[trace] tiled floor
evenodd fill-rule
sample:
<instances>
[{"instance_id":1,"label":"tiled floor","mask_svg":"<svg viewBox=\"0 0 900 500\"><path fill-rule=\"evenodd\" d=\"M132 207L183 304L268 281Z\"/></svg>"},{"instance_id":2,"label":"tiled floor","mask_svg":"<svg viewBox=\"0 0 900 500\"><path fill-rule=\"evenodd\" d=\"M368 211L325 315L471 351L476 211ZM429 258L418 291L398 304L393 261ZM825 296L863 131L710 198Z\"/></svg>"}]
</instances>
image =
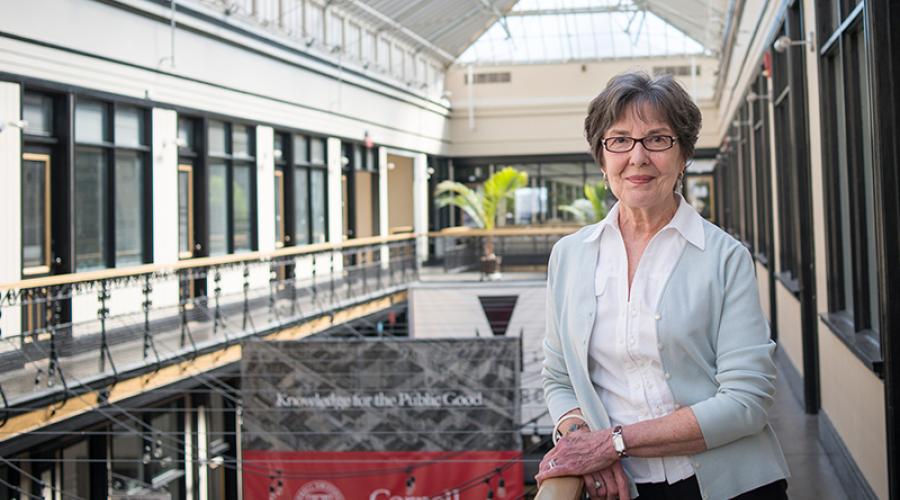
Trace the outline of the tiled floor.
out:
<instances>
[{"instance_id":1,"label":"tiled floor","mask_svg":"<svg viewBox=\"0 0 900 500\"><path fill-rule=\"evenodd\" d=\"M776 402L769 414L771 423L780 441L790 469L788 493L791 500L843 500L848 498L825 451L818 440L818 421L816 416L805 414L802 406L790 389L784 377L780 372L776 386ZM779 363L786 362L780 359Z\"/></svg>"}]
</instances>

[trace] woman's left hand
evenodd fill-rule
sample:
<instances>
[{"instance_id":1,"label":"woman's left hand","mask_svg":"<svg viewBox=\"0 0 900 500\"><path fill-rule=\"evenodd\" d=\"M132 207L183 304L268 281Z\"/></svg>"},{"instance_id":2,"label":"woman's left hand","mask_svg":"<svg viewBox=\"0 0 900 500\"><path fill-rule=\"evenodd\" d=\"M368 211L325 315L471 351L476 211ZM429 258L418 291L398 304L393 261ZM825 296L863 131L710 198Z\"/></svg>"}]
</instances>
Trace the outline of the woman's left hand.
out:
<instances>
[{"instance_id":1,"label":"woman's left hand","mask_svg":"<svg viewBox=\"0 0 900 500\"><path fill-rule=\"evenodd\" d=\"M539 468L539 472L536 476L538 483L550 477L575 476L584 476L607 468L619 459L613 447L610 428L598 431L570 433L560 439L554 448L544 456Z\"/></svg>"}]
</instances>

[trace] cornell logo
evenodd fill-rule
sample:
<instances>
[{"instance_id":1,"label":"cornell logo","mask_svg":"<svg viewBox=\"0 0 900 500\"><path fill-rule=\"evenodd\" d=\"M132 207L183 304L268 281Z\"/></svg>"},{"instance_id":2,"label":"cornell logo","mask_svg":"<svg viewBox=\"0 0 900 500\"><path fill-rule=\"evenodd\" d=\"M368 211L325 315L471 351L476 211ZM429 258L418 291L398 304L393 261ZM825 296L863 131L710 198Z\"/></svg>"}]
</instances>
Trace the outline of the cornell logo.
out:
<instances>
[{"instance_id":1,"label":"cornell logo","mask_svg":"<svg viewBox=\"0 0 900 500\"><path fill-rule=\"evenodd\" d=\"M334 485L327 481L312 481L302 486L294 496L294 500L345 500L341 491Z\"/></svg>"}]
</instances>

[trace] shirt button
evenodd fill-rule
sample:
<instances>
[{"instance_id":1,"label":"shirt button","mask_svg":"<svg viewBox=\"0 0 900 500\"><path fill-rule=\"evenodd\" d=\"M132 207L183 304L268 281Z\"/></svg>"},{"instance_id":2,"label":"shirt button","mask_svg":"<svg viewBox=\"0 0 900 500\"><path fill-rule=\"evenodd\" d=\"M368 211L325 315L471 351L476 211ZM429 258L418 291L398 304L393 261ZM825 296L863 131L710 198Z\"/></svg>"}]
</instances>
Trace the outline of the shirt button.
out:
<instances>
[{"instance_id":1,"label":"shirt button","mask_svg":"<svg viewBox=\"0 0 900 500\"><path fill-rule=\"evenodd\" d=\"M701 468L701 464L698 462L694 462L693 465L695 469L699 469Z\"/></svg>"},{"instance_id":2,"label":"shirt button","mask_svg":"<svg viewBox=\"0 0 900 500\"><path fill-rule=\"evenodd\" d=\"M631 311L631 315L634 316L638 315L637 314L637 309L633 307L632 307Z\"/></svg>"}]
</instances>

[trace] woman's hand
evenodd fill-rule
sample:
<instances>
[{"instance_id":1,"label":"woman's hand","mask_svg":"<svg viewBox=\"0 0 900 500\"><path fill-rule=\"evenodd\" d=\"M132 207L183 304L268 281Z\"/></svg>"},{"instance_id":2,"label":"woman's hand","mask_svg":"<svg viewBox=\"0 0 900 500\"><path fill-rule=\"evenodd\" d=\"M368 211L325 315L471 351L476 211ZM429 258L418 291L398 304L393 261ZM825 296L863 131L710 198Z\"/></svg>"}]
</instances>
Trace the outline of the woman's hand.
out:
<instances>
[{"instance_id":1,"label":"woman's hand","mask_svg":"<svg viewBox=\"0 0 900 500\"><path fill-rule=\"evenodd\" d=\"M588 494L591 500L630 500L630 492L625 474L622 467L621 462L617 462L605 469L584 476L585 490Z\"/></svg>"},{"instance_id":2,"label":"woman's hand","mask_svg":"<svg viewBox=\"0 0 900 500\"><path fill-rule=\"evenodd\" d=\"M546 478L568 476L584 476L608 468L619 460L612 444L610 428L598 431L590 432L572 432L561 438L555 447L545 455L540 465L536 478L539 483Z\"/></svg>"}]
</instances>

